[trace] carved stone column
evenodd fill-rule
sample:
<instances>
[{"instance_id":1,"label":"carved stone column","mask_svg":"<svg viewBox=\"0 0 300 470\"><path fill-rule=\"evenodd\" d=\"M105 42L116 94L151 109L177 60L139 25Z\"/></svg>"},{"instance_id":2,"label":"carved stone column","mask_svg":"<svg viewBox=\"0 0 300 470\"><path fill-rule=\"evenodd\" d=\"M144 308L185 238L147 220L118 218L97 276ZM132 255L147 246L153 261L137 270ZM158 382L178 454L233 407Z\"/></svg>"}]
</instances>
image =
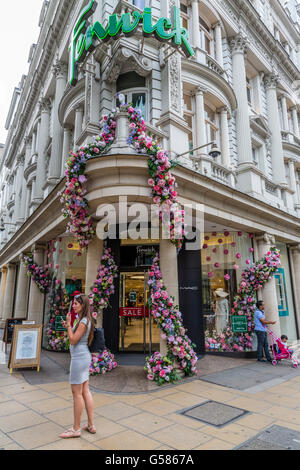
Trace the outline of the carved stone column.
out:
<instances>
[{"instance_id":1,"label":"carved stone column","mask_svg":"<svg viewBox=\"0 0 300 470\"><path fill-rule=\"evenodd\" d=\"M233 38L231 42L233 74L233 87L237 98L238 106L236 112L236 119L237 141L239 160L239 165L245 164L252 165L252 151L250 126L248 106L247 87L245 65L245 53L247 45L247 39L240 34Z\"/></svg>"},{"instance_id":2,"label":"carved stone column","mask_svg":"<svg viewBox=\"0 0 300 470\"><path fill-rule=\"evenodd\" d=\"M286 96L284 95L282 95L280 99L281 103L283 119L283 130L288 131L289 131L288 114L287 109L287 105Z\"/></svg>"},{"instance_id":3,"label":"carved stone column","mask_svg":"<svg viewBox=\"0 0 300 470\"><path fill-rule=\"evenodd\" d=\"M77 145L76 143L82 132L83 120L83 110L82 106L78 106L75 111L75 123L74 142L74 149L72 150L76 151L77 147Z\"/></svg>"},{"instance_id":4,"label":"carved stone column","mask_svg":"<svg viewBox=\"0 0 300 470\"><path fill-rule=\"evenodd\" d=\"M3 315L4 299L6 286L7 278L7 266L4 266L1 270L1 274L0 293L0 319L4 318L3 317ZM2 329L4 325L5 324L2 324L0 322Z\"/></svg>"},{"instance_id":5,"label":"carved stone column","mask_svg":"<svg viewBox=\"0 0 300 470\"><path fill-rule=\"evenodd\" d=\"M266 91L267 98L268 116L269 127L271 131L271 149L273 173L273 177L274 183L286 186L285 171L284 162L282 141L280 120L279 115L277 95L277 85L279 80L278 76L274 74L270 74L264 80Z\"/></svg>"},{"instance_id":6,"label":"carved stone column","mask_svg":"<svg viewBox=\"0 0 300 470\"><path fill-rule=\"evenodd\" d=\"M89 244L87 253L86 276L86 287L85 294L88 295L92 292L90 289L95 281L97 276L97 272L99 268L103 254L103 241L97 237ZM98 328L103 326L103 314L102 310L99 316L98 314L97 324Z\"/></svg>"},{"instance_id":7,"label":"carved stone column","mask_svg":"<svg viewBox=\"0 0 300 470\"><path fill-rule=\"evenodd\" d=\"M28 320L34 321L38 324L43 324L44 302L44 294L42 294L35 283L31 279L30 284L30 290L28 308ZM34 245L32 248L34 262L40 266L44 266L44 259L45 247L40 245Z\"/></svg>"},{"instance_id":8,"label":"carved stone column","mask_svg":"<svg viewBox=\"0 0 300 470\"><path fill-rule=\"evenodd\" d=\"M300 325L300 244L292 246L289 247L290 254L291 268L292 279L291 279L294 292L295 304L295 313L297 320L297 324Z\"/></svg>"},{"instance_id":9,"label":"carved stone column","mask_svg":"<svg viewBox=\"0 0 300 470\"><path fill-rule=\"evenodd\" d=\"M214 25L215 35L216 57L216 60L221 67L223 68L224 66L223 54L222 37L222 31L220 22L218 22Z\"/></svg>"},{"instance_id":10,"label":"carved stone column","mask_svg":"<svg viewBox=\"0 0 300 470\"><path fill-rule=\"evenodd\" d=\"M198 61L199 57L199 52L201 48L200 24L199 21L199 1L197 0L193 0L191 1L192 11L192 28L193 26L192 32L193 44L195 48L196 52L196 58Z\"/></svg>"},{"instance_id":11,"label":"carved stone column","mask_svg":"<svg viewBox=\"0 0 300 470\"><path fill-rule=\"evenodd\" d=\"M48 142L50 121L51 103L49 99L43 98L40 102L40 106L41 118L37 140L37 151L38 155L37 164L37 174L36 181L37 183L32 194L33 201L35 205L39 205L43 201L44 195L44 187L46 179L46 147Z\"/></svg>"},{"instance_id":12,"label":"carved stone column","mask_svg":"<svg viewBox=\"0 0 300 470\"><path fill-rule=\"evenodd\" d=\"M59 105L63 96L66 87L67 79L67 65L62 62L57 62L53 68L53 72L56 78L56 84L55 97L53 107L54 120L53 121L53 132L51 154L50 162L49 167L48 182L51 186L55 186L59 181L61 176L62 156L63 130L60 124L58 117L58 113Z\"/></svg>"},{"instance_id":13,"label":"carved stone column","mask_svg":"<svg viewBox=\"0 0 300 470\"><path fill-rule=\"evenodd\" d=\"M61 177L64 177L65 175L66 168L65 167L66 162L68 159L70 153L71 137L71 128L72 127L65 123L64 128L63 145L62 160L61 173Z\"/></svg>"},{"instance_id":14,"label":"carved stone column","mask_svg":"<svg viewBox=\"0 0 300 470\"><path fill-rule=\"evenodd\" d=\"M230 163L230 145L229 136L228 115L228 109L227 107L223 107L220 111L221 120L221 152L222 164L227 168L229 167Z\"/></svg>"},{"instance_id":15,"label":"carved stone column","mask_svg":"<svg viewBox=\"0 0 300 470\"><path fill-rule=\"evenodd\" d=\"M12 318L13 312L13 306L15 286L16 267L15 263L9 263L8 266L7 276L5 289L4 300L2 319L4 321L9 318Z\"/></svg>"},{"instance_id":16,"label":"carved stone column","mask_svg":"<svg viewBox=\"0 0 300 470\"><path fill-rule=\"evenodd\" d=\"M276 284L274 276L264 285L262 292L262 297L264 301L265 307L265 316L266 320L271 321L276 321L276 324L270 326L271 330L278 336L282 335L281 334L279 315L278 308L278 302L276 290ZM258 247L259 259L265 257L270 248L275 245L275 236L266 233L261 236L257 236L256 239Z\"/></svg>"},{"instance_id":17,"label":"carved stone column","mask_svg":"<svg viewBox=\"0 0 300 470\"><path fill-rule=\"evenodd\" d=\"M23 191L24 190L25 190L23 182L25 181L24 176L24 165L25 159L24 155L19 155L17 159L17 163L18 167L17 171L16 188L16 197L15 201L16 201L15 217L17 229L22 225L25 219L24 214L24 210L22 213L22 203L23 199L25 199Z\"/></svg>"},{"instance_id":18,"label":"carved stone column","mask_svg":"<svg viewBox=\"0 0 300 470\"><path fill-rule=\"evenodd\" d=\"M288 162L289 168L290 184L290 188L293 192L293 196L294 204L297 204L298 202L297 187L295 169L295 161L291 159Z\"/></svg>"},{"instance_id":19,"label":"carved stone column","mask_svg":"<svg viewBox=\"0 0 300 470\"><path fill-rule=\"evenodd\" d=\"M27 314L28 288L29 290L29 280L25 266L23 260L23 255L20 255L19 260L19 269L17 286L16 297L15 309L15 313L14 318L26 318Z\"/></svg>"},{"instance_id":20,"label":"carved stone column","mask_svg":"<svg viewBox=\"0 0 300 470\"><path fill-rule=\"evenodd\" d=\"M300 134L299 123L298 115L297 106L294 106L292 109L292 113L293 125L294 135L298 138L300 138Z\"/></svg>"},{"instance_id":21,"label":"carved stone column","mask_svg":"<svg viewBox=\"0 0 300 470\"><path fill-rule=\"evenodd\" d=\"M175 246L168 240L160 239L160 267L164 284L165 285L169 296L175 296L175 304L179 305L178 273L177 254L177 250ZM160 339L160 351L164 356L167 352L166 340Z\"/></svg>"}]
</instances>

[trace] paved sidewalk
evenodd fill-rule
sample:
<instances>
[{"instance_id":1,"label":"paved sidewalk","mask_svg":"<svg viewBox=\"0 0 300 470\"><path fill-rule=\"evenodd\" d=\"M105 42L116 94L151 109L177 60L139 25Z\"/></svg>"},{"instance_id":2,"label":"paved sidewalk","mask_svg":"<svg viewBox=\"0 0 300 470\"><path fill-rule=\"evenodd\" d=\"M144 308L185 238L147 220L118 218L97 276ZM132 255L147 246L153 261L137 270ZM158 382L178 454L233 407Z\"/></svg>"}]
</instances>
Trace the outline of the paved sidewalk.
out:
<instances>
[{"instance_id":1,"label":"paved sidewalk","mask_svg":"<svg viewBox=\"0 0 300 470\"><path fill-rule=\"evenodd\" d=\"M300 449L300 370L294 370L286 363L273 368L269 363L259 364L254 360L227 359L214 356L205 356L199 363L199 377L180 384L138 393L116 393L101 390L106 379L112 383L116 370L94 381L92 387L95 406L95 422L98 432L94 436L83 431L80 439L60 440L58 436L63 430L72 425L73 413L73 403L66 368L60 365L61 374L57 379L50 377L50 382L34 371L8 373L7 364L0 365L0 449L11 450L31 449L42 450L165 450L228 450L241 448L260 449ZM126 375L127 384L136 383L135 370L128 365ZM48 356L43 355L46 364L50 364ZM61 356L56 362L67 360ZM85 411L82 424L86 423Z\"/></svg>"}]
</instances>

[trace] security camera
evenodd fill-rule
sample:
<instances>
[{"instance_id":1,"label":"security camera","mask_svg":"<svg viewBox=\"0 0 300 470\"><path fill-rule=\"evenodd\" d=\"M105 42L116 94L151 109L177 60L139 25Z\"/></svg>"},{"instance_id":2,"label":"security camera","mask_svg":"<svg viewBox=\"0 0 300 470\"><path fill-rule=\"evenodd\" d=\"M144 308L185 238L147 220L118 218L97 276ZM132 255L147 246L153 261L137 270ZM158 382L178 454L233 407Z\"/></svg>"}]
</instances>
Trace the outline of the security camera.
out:
<instances>
[{"instance_id":1,"label":"security camera","mask_svg":"<svg viewBox=\"0 0 300 470\"><path fill-rule=\"evenodd\" d=\"M215 143L212 147L211 151L209 152L209 156L213 157L211 158L216 158L220 156L221 155L221 151Z\"/></svg>"}]
</instances>

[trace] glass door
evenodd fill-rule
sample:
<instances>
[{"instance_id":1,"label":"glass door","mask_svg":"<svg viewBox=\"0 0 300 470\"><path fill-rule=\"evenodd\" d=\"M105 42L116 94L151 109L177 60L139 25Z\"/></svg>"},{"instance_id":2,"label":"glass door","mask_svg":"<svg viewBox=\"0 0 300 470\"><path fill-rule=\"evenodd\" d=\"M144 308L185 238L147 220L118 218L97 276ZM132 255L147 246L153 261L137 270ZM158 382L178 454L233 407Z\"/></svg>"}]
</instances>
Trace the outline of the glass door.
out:
<instances>
[{"instance_id":1,"label":"glass door","mask_svg":"<svg viewBox=\"0 0 300 470\"><path fill-rule=\"evenodd\" d=\"M156 350L159 350L160 338L159 330L150 314L148 306L149 289L148 286L148 274L145 270L141 272L124 272L120 274L120 304L119 313L120 329L119 348L120 352L138 352L146 354L150 354Z\"/></svg>"}]
</instances>

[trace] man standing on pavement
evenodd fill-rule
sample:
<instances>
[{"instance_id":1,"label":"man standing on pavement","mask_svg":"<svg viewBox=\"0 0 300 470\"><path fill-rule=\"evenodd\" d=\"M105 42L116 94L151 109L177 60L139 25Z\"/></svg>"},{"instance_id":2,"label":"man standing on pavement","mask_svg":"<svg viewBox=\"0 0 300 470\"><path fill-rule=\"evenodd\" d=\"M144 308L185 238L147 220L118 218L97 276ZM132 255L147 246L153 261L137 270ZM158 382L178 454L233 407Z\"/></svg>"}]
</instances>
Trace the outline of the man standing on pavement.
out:
<instances>
[{"instance_id":1,"label":"man standing on pavement","mask_svg":"<svg viewBox=\"0 0 300 470\"><path fill-rule=\"evenodd\" d=\"M264 350L267 361L272 362L268 347L267 334L266 325L274 325L276 322L265 321L264 306L264 301L257 301L257 308L255 312L254 318L255 326L255 334L256 332L258 342L257 347L257 360L260 362L266 362L262 356L263 350Z\"/></svg>"}]
</instances>

